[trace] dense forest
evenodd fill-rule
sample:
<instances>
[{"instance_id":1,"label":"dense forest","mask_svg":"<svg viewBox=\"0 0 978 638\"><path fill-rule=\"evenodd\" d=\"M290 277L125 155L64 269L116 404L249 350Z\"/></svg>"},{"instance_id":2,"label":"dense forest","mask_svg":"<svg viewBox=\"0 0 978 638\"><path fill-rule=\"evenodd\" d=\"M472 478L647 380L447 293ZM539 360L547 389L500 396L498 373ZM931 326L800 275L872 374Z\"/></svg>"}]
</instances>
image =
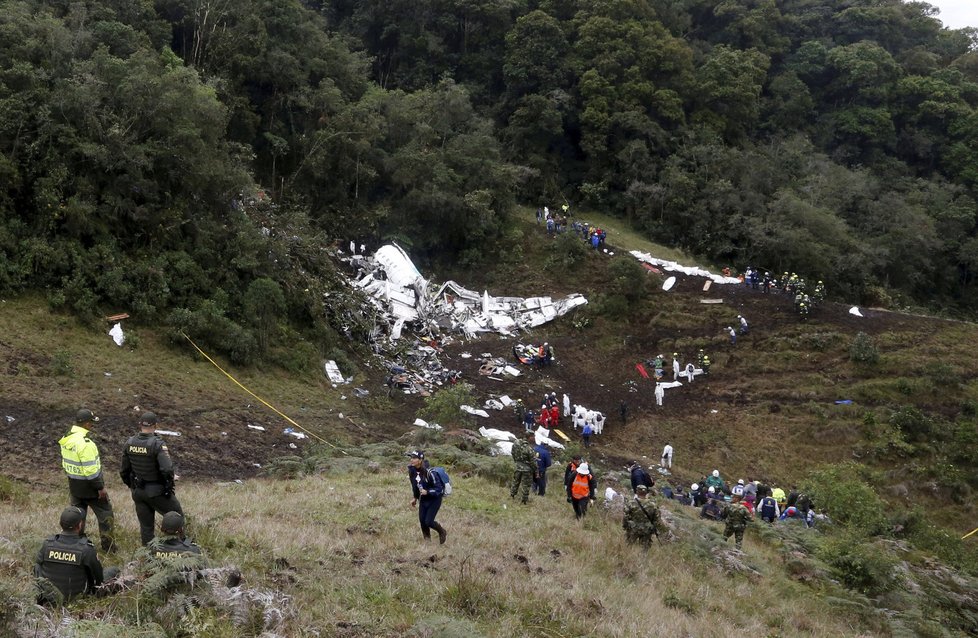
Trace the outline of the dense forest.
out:
<instances>
[{"instance_id":1,"label":"dense forest","mask_svg":"<svg viewBox=\"0 0 978 638\"><path fill-rule=\"evenodd\" d=\"M320 247L337 238L399 239L421 258L478 266L505 241L515 206L563 203L618 214L652 238L718 263L791 271L825 280L835 297L852 301L920 305L973 315L978 303L978 31L944 29L927 3L874 0L0 0L0 291L44 290L52 305L91 316L110 308L207 335L208 342L242 363L266 356L283 335L319 344L336 342L336 304L316 300L330 269Z\"/></svg>"}]
</instances>

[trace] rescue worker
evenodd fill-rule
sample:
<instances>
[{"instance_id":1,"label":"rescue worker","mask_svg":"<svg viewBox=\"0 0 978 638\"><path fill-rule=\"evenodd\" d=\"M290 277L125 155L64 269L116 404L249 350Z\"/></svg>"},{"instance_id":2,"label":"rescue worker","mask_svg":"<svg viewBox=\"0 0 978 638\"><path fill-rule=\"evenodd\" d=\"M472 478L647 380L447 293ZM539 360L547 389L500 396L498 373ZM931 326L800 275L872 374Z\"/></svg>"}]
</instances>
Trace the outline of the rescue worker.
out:
<instances>
[{"instance_id":1,"label":"rescue worker","mask_svg":"<svg viewBox=\"0 0 978 638\"><path fill-rule=\"evenodd\" d=\"M703 372L704 377L709 374L709 370L711 363L709 356L704 356L701 365Z\"/></svg>"},{"instance_id":2,"label":"rescue worker","mask_svg":"<svg viewBox=\"0 0 978 638\"><path fill-rule=\"evenodd\" d=\"M739 330L741 335L746 335L749 331L749 327L746 318L741 315L738 315L738 319L740 323L740 327Z\"/></svg>"},{"instance_id":3,"label":"rescue worker","mask_svg":"<svg viewBox=\"0 0 978 638\"><path fill-rule=\"evenodd\" d=\"M678 381L679 376L680 372L680 363L678 357L678 353L674 352L672 356L673 381Z\"/></svg>"},{"instance_id":4,"label":"rescue worker","mask_svg":"<svg viewBox=\"0 0 978 638\"><path fill-rule=\"evenodd\" d=\"M86 514L80 507L70 506L62 511L60 518L61 533L53 535L44 540L36 558L34 569L38 590L37 603L55 606L63 604L83 594L90 594L106 580L111 579L118 573L117 569L104 570L93 544L84 534Z\"/></svg>"},{"instance_id":5,"label":"rescue worker","mask_svg":"<svg viewBox=\"0 0 978 638\"><path fill-rule=\"evenodd\" d=\"M536 477L537 465L537 454L533 447L535 443L535 434L529 431L525 436L525 440L516 441L512 448L512 456L514 463L514 474L510 492L511 498L515 498L518 491L520 494L520 502L527 505L530 488Z\"/></svg>"},{"instance_id":6,"label":"rescue worker","mask_svg":"<svg viewBox=\"0 0 978 638\"><path fill-rule=\"evenodd\" d=\"M646 471L641 466L637 461L632 461L629 466L631 485L633 493L637 493L638 488L641 486L645 486L646 488L650 488L654 486L654 481Z\"/></svg>"},{"instance_id":7,"label":"rescue worker","mask_svg":"<svg viewBox=\"0 0 978 638\"><path fill-rule=\"evenodd\" d=\"M726 486L720 475L719 470L715 469L710 476L706 478L705 485L708 487L714 487L718 492L726 490Z\"/></svg>"},{"instance_id":8,"label":"rescue worker","mask_svg":"<svg viewBox=\"0 0 978 638\"><path fill-rule=\"evenodd\" d=\"M154 538L147 547L152 557L164 562L174 557L181 556L202 556L201 548L195 543L185 538L184 529L185 522L182 513L172 511L163 515L160 527L161 535Z\"/></svg>"},{"instance_id":9,"label":"rescue worker","mask_svg":"<svg viewBox=\"0 0 978 638\"><path fill-rule=\"evenodd\" d=\"M751 513L741 502L741 495L733 495L731 504L726 509L726 524L724 534L725 541L733 535L735 538L736 548L741 550L744 532L751 519Z\"/></svg>"},{"instance_id":10,"label":"rescue worker","mask_svg":"<svg viewBox=\"0 0 978 638\"><path fill-rule=\"evenodd\" d=\"M623 427L627 424L628 408L627 402L624 400L620 400L619 411L621 422Z\"/></svg>"},{"instance_id":11,"label":"rescue worker","mask_svg":"<svg viewBox=\"0 0 978 638\"><path fill-rule=\"evenodd\" d=\"M547 472L552 463L552 457L548 448L542 442L533 448L536 453L537 469L533 486L534 493L540 496L544 496L546 492L547 482Z\"/></svg>"},{"instance_id":12,"label":"rescue worker","mask_svg":"<svg viewBox=\"0 0 978 638\"><path fill-rule=\"evenodd\" d=\"M654 501L648 498L649 488L644 485L639 485L632 499L626 499L622 525L625 532L626 541L630 543L640 543L647 548L651 545L653 535L657 533L656 527L660 519L659 510Z\"/></svg>"},{"instance_id":13,"label":"rescue worker","mask_svg":"<svg viewBox=\"0 0 978 638\"><path fill-rule=\"evenodd\" d=\"M525 423L525 418L527 410L525 405L522 399L518 399L514 404L513 411L518 423L521 424Z\"/></svg>"},{"instance_id":14,"label":"rescue worker","mask_svg":"<svg viewBox=\"0 0 978 638\"><path fill-rule=\"evenodd\" d=\"M703 349L699 349L697 355L697 366L702 367L703 362L706 357L705 353Z\"/></svg>"},{"instance_id":15,"label":"rescue worker","mask_svg":"<svg viewBox=\"0 0 978 638\"><path fill-rule=\"evenodd\" d=\"M419 521L424 540L431 540L430 532L433 528L438 534L440 544L444 544L447 537L447 532L435 519L442 503L444 486L438 477L437 473L431 471L423 451L417 449L409 454L410 460L408 472L413 494L413 498L410 504L412 508L417 506L419 513Z\"/></svg>"},{"instance_id":16,"label":"rescue worker","mask_svg":"<svg viewBox=\"0 0 978 638\"><path fill-rule=\"evenodd\" d=\"M737 334L732 326L727 326L725 330L730 334L731 345L736 345Z\"/></svg>"},{"instance_id":17,"label":"rescue worker","mask_svg":"<svg viewBox=\"0 0 978 638\"><path fill-rule=\"evenodd\" d=\"M660 467L671 469L672 465L673 455L673 447L668 443L664 446L660 461Z\"/></svg>"},{"instance_id":18,"label":"rescue worker","mask_svg":"<svg viewBox=\"0 0 978 638\"><path fill-rule=\"evenodd\" d=\"M146 546L154 536L155 513L164 514L173 511L183 514L181 505L175 496L175 474L166 444L155 433L158 418L153 412L146 412L139 418L140 433L130 438L125 445L120 473L122 480L130 489L140 527L141 542Z\"/></svg>"},{"instance_id":19,"label":"rescue worker","mask_svg":"<svg viewBox=\"0 0 978 638\"><path fill-rule=\"evenodd\" d=\"M104 483L99 451L96 445L87 435L98 420L91 410L81 409L76 413L75 422L68 434L59 440L63 468L68 477L69 493L69 501L72 506L79 508L86 518L90 506L98 521L101 550L108 552L114 551L114 512Z\"/></svg>"},{"instance_id":20,"label":"rescue worker","mask_svg":"<svg viewBox=\"0 0 978 638\"><path fill-rule=\"evenodd\" d=\"M570 487L570 499L577 519L580 520L586 515L588 504L594 499L595 489L595 480L589 469L589 465L585 462L580 464L576 469L576 473L571 482Z\"/></svg>"},{"instance_id":21,"label":"rescue worker","mask_svg":"<svg viewBox=\"0 0 978 638\"><path fill-rule=\"evenodd\" d=\"M663 404L665 390L662 384L657 382L655 386L654 394L656 403L657 406L661 407Z\"/></svg>"}]
</instances>

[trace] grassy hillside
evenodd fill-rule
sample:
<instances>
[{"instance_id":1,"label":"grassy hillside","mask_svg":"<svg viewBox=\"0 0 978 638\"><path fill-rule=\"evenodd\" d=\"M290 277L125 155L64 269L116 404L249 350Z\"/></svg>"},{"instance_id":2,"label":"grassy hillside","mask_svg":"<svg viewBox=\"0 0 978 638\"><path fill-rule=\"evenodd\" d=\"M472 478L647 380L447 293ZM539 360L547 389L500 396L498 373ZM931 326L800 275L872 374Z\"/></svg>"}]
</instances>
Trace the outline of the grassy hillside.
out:
<instances>
[{"instance_id":1,"label":"grassy hillside","mask_svg":"<svg viewBox=\"0 0 978 638\"><path fill-rule=\"evenodd\" d=\"M978 625L975 542L957 539L976 524L973 490L978 484L978 375L968 346L978 338L976 325L865 309L863 319L848 314L848 304L827 303L801 324L785 298L727 286L702 293L702 279L682 278L670 293L661 292L659 277L634 270L618 244L650 249L633 235L610 233L615 259L546 236L528 217L512 230L512 246L494 268L434 274L502 294L587 293L589 307L520 338L528 342L550 341L557 349L558 365L502 382L478 375L478 359L461 357L464 352L506 355L514 341L495 337L444 344L442 359L474 385L474 402L502 392L531 401L552 390L613 416L589 453L603 486L614 483L628 458L655 459L666 441L676 447L676 480L687 485L717 466L728 479L752 476L783 487L801 483L839 525L816 532L751 530L742 556L727 551L714 528L667 504L674 540L645 554L622 543L618 514L598 509L580 526L557 492L527 508L513 506L504 487L509 466L458 431L484 425L517 430L509 412L446 420L447 435L409 430L422 398L384 394L378 362L352 356L345 372L356 373L353 386L332 387L310 361L307 374L227 366L236 378L335 447L285 436L285 423L159 326L126 326L131 342L117 349L105 334L109 325L90 327L49 311L35 298L6 299L0 306L0 349L4 357L0 436L5 461L0 478L0 587L13 598L3 617L27 635L66 635L75 620L77 636L141 635L154 636L355 636L464 636L807 635L956 636ZM103 415L97 432L124 539L116 565L136 550L136 525L126 493L111 470L140 410L151 409L163 416L161 427L182 433L168 441L183 478L179 490L195 535L218 565L237 565L244 575L247 594L217 590L192 603L177 592L158 600L156 590L137 580L123 595L73 605L69 621L29 606L30 561L40 539L52 531L65 496L55 443L82 404ZM451 469L460 491L446 503L444 519L451 535L446 547L421 545L404 472L404 450L425 445ZM633 365L660 352L688 359L704 347L715 363L709 376L668 392L660 409ZM723 331L740 312L749 318L753 330L732 346ZM629 425L622 427L614 416L622 398L632 407ZM356 385L371 391L365 400L352 396ZM702 305L702 297L723 297L724 304Z\"/></svg>"},{"instance_id":2,"label":"grassy hillside","mask_svg":"<svg viewBox=\"0 0 978 638\"><path fill-rule=\"evenodd\" d=\"M687 510L667 510L676 537L646 551L623 543L618 512L595 506L582 524L576 522L559 489L522 507L510 500L505 489L486 479L456 475L457 493L446 500L440 518L450 533L445 546L422 542L405 472L389 457L374 473L342 461L324 466L321 474L301 480L258 480L240 484L191 484L179 492L190 516L190 532L207 550L214 564L239 566L247 588L286 594L275 602L286 620L263 627L259 613L236 625L229 608L201 592L203 606L189 609L180 623L160 612L166 607L149 599L142 584L109 598L78 603L69 617L98 622L87 627L88 635L116 635L123 624L159 636L606 636L679 635L860 636L887 625L875 613L852 602L854 614L837 615L832 601L811 593L845 593L826 579L815 587L791 578L781 565L785 558L774 541L749 533L744 556L733 552L718 535L720 527L694 521ZM41 535L50 531L64 500L59 492L32 493L30 509L9 501L0 505L4 524L0 589L11 598L6 617L27 636L66 635L72 621L59 613L49 614L29 605L28 571ZM108 564L120 564L132 554L139 540L129 499L115 492L119 523L124 531L121 551ZM764 613L744 613L760 606Z\"/></svg>"}]
</instances>

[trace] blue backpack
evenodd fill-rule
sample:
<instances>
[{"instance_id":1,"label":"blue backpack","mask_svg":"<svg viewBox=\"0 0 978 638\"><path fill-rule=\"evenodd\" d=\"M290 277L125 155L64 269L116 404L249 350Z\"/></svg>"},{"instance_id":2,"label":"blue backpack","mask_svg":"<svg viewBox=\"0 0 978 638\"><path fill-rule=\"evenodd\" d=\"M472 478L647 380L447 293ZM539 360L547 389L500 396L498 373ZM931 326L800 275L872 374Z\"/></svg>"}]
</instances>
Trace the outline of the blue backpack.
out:
<instances>
[{"instance_id":1,"label":"blue backpack","mask_svg":"<svg viewBox=\"0 0 978 638\"><path fill-rule=\"evenodd\" d=\"M436 476L443 486L443 495L448 496L452 494L452 485L448 474L444 467L439 466L431 468L431 473Z\"/></svg>"}]
</instances>

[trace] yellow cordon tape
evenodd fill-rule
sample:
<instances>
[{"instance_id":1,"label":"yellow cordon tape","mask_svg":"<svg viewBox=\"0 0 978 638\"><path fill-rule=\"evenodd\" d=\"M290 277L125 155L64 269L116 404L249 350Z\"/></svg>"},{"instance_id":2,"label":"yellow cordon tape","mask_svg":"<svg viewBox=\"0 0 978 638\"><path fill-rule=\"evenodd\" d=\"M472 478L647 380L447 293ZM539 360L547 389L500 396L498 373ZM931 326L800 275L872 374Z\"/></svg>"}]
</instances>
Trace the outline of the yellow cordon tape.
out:
<instances>
[{"instance_id":1,"label":"yellow cordon tape","mask_svg":"<svg viewBox=\"0 0 978 638\"><path fill-rule=\"evenodd\" d=\"M314 433L301 426L291 418L257 395L241 383L225 370L215 361L209 356L185 333L181 332L181 335L185 337L198 352L233 382L250 395L294 426L317 440L338 450L346 456L346 452Z\"/></svg>"},{"instance_id":2,"label":"yellow cordon tape","mask_svg":"<svg viewBox=\"0 0 978 638\"><path fill-rule=\"evenodd\" d=\"M977 532L978 532L978 527L967 534L963 536L961 540L963 540L973 535Z\"/></svg>"}]
</instances>

